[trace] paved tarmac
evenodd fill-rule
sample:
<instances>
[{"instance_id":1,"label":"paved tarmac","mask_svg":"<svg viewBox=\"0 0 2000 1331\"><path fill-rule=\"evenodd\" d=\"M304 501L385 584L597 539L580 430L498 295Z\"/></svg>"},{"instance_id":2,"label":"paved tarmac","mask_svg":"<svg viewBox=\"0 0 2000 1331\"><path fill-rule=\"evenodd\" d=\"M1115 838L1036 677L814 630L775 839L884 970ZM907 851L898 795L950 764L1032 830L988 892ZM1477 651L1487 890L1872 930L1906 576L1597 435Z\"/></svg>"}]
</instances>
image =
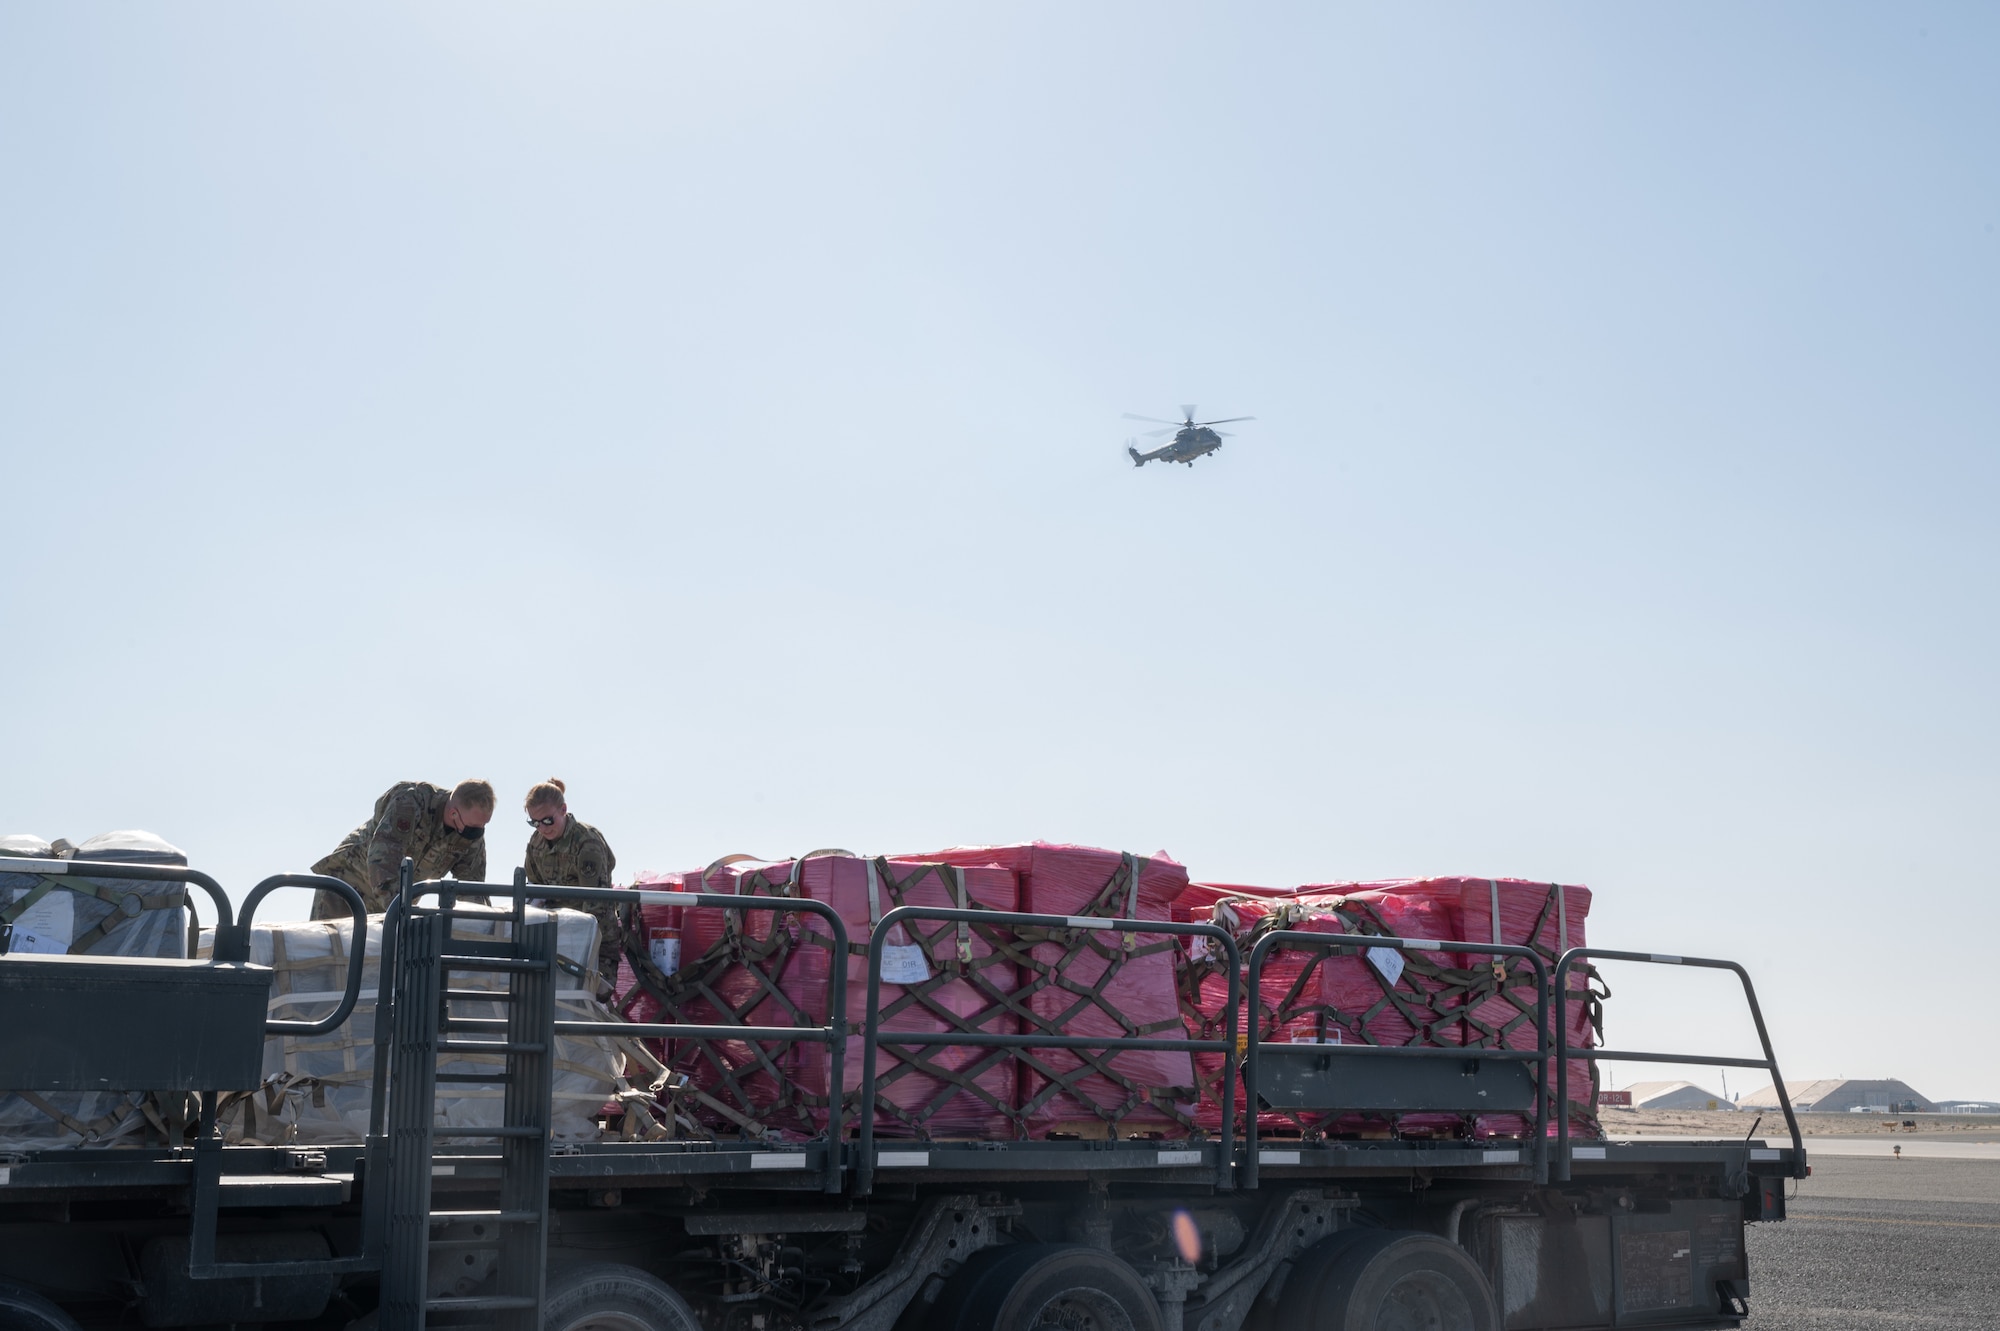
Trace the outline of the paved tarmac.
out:
<instances>
[{"instance_id":1,"label":"paved tarmac","mask_svg":"<svg viewBox=\"0 0 2000 1331\"><path fill-rule=\"evenodd\" d=\"M1963 1136L1929 1136L1911 1134L1843 1138L1822 1136L1804 1138L1809 1160L1816 1161L1828 1156L1869 1157L1893 1159L1898 1146L1904 1158L1955 1159L2000 1161L2000 1138L1973 1139ZM1644 1134L1614 1139L1633 1141L1707 1141L1716 1139L1663 1134ZM1772 1146L1789 1146L1789 1138L1782 1133L1761 1133L1756 1140Z\"/></svg>"},{"instance_id":2,"label":"paved tarmac","mask_svg":"<svg viewBox=\"0 0 2000 1331\"><path fill-rule=\"evenodd\" d=\"M1901 1159L1811 1153L1814 1176L1798 1183L1784 1223L1748 1226L1752 1294L1748 1331L1993 1331L2000 1326L2000 1160L1911 1158Z\"/></svg>"}]
</instances>

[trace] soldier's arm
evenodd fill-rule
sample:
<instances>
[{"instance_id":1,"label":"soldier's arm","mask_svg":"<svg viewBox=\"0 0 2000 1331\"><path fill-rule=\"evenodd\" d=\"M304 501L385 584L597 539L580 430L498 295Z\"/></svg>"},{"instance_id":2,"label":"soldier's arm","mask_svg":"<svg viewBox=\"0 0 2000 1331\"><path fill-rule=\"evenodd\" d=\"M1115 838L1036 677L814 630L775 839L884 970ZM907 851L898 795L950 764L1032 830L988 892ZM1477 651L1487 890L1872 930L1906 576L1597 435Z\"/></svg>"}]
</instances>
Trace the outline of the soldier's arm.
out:
<instances>
[{"instance_id":1,"label":"soldier's arm","mask_svg":"<svg viewBox=\"0 0 2000 1331\"><path fill-rule=\"evenodd\" d=\"M612 871L616 860L602 835L591 839L583 848L578 864L579 886L594 888L608 888L612 886Z\"/></svg>"},{"instance_id":2,"label":"soldier's arm","mask_svg":"<svg viewBox=\"0 0 2000 1331\"><path fill-rule=\"evenodd\" d=\"M419 796L413 791L405 791L388 800L376 822L366 853L366 875L370 887L396 884L409 839L418 822L426 813Z\"/></svg>"},{"instance_id":3,"label":"soldier's arm","mask_svg":"<svg viewBox=\"0 0 2000 1331\"><path fill-rule=\"evenodd\" d=\"M620 905L601 901L588 903L599 924L599 949L597 966L603 985L614 990L624 947ZM579 868L580 885L608 889L614 886L612 879L615 859L607 842L599 835L586 847Z\"/></svg>"}]
</instances>

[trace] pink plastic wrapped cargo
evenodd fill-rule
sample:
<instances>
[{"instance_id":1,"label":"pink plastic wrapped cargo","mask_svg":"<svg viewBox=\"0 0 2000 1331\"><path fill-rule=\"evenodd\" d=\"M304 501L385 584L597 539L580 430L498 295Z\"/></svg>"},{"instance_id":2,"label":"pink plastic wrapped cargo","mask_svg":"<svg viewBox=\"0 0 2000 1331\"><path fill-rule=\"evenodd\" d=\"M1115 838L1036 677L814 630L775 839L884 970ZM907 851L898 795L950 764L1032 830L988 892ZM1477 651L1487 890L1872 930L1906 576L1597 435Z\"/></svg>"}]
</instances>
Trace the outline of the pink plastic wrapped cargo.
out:
<instances>
[{"instance_id":1,"label":"pink plastic wrapped cargo","mask_svg":"<svg viewBox=\"0 0 2000 1331\"><path fill-rule=\"evenodd\" d=\"M640 925L649 961L619 998L621 1013L632 1022L775 1026L808 1024L801 1016L787 1011L778 982L801 946L800 931L769 911L744 911L734 920L722 909L647 904L640 908ZM698 1120L712 1128L810 1128L810 1113L791 1093L783 1064L788 1049L783 1043L691 1038L652 1042L663 1062L689 1079L693 1092L688 1106ZM640 873L633 886L653 890L738 894L745 875L724 864L704 873ZM750 886L761 895L775 895L761 878Z\"/></svg>"},{"instance_id":2,"label":"pink plastic wrapped cargo","mask_svg":"<svg viewBox=\"0 0 2000 1331\"><path fill-rule=\"evenodd\" d=\"M627 995L626 1014L633 1021L714 1022L719 1005L744 1025L815 1026L826 1022L833 939L817 916L744 912L741 928L731 930L728 909L647 905L643 911L655 961L678 961L668 1006L642 985ZM1017 890L1012 873L992 866L952 867L824 854L801 861L722 865L701 875L657 875L643 884L734 894L802 896L834 906L854 947L865 946L874 921L898 905L1014 910ZM967 928L962 946L956 925L923 920L889 938L884 974L880 995L883 1030L936 1033L954 1030L1011 1031L1016 1024L1005 1004L1017 980L1011 960L997 954L982 927ZM748 1121L797 1136L825 1130L829 1064L827 1047L816 1042L676 1041L670 1042L668 1064L691 1077L705 1122ZM882 1044L878 1058L877 1131L952 1136L1009 1135L1015 1093L1014 1069L1004 1052L950 1046L910 1048ZM845 1010L855 1032L844 1045L843 1090L849 1127L857 1114L867 1002L867 959L857 951L848 958Z\"/></svg>"},{"instance_id":3,"label":"pink plastic wrapped cargo","mask_svg":"<svg viewBox=\"0 0 2000 1331\"><path fill-rule=\"evenodd\" d=\"M1451 1043L1457 1027L1452 1015L1458 1005L1459 955L1441 950L1383 951L1330 959L1320 965L1320 998L1330 1008L1329 1022L1338 1022L1344 1037L1382 1046ZM1352 891L1329 898L1302 895L1301 902L1338 901L1357 922L1356 931L1413 939L1449 939L1453 923L1446 903L1396 888ZM1395 1131L1402 1137L1462 1136L1465 1120L1458 1114L1415 1112L1395 1116ZM1374 1116L1342 1116L1337 1131L1357 1131Z\"/></svg>"},{"instance_id":4,"label":"pink plastic wrapped cargo","mask_svg":"<svg viewBox=\"0 0 2000 1331\"><path fill-rule=\"evenodd\" d=\"M1267 952L1259 973L1259 1034L1262 1041L1391 1045L1419 1043L1448 1019L1441 1014L1450 1002L1456 957L1441 951L1338 956L1279 946ZM1426 898L1357 891L1309 896L1230 898L1210 907L1210 917L1233 933L1246 960L1259 937L1273 930L1337 934L1390 934L1407 937L1438 936L1445 921L1445 907ZM1331 1107L1324 1111L1260 1113L1260 1128L1273 1131L1320 1132L1342 1136L1387 1134L1391 1125L1386 1115L1350 1112ZM1216 965L1193 964L1200 988L1194 1001L1203 1038L1220 1037L1227 978ZM1394 1128L1406 1136L1455 1134L1464 1126L1458 1115L1406 1114L1395 1120ZM1220 1057L1197 1056L1202 1075L1201 1122L1211 1128L1219 1122ZM1247 1002L1238 1015L1239 1030L1247 1032Z\"/></svg>"},{"instance_id":5,"label":"pink plastic wrapped cargo","mask_svg":"<svg viewBox=\"0 0 2000 1331\"><path fill-rule=\"evenodd\" d=\"M895 926L885 941L880 992L880 1030L907 1033L1012 1032L1019 1027L1008 1006L1018 980L1015 966L992 928L931 920L914 920ZM903 1046L878 1042L877 1132L987 1139L1015 1135L1016 1067L1007 1050L960 1046ZM805 894L835 907L855 944L866 944L875 923L898 906L1016 911L1019 893L1014 873L1001 867L828 856L807 860L801 876ZM857 950L849 957L845 1012L854 1032L845 1045L843 1082L850 1122L859 1109L867 1002L867 957ZM823 1021L829 949L803 949L780 983L802 1009ZM825 1046L800 1044L794 1048L787 1070L806 1098L824 1104L829 1064ZM804 927L817 933L823 922L806 916Z\"/></svg>"},{"instance_id":6,"label":"pink plastic wrapped cargo","mask_svg":"<svg viewBox=\"0 0 2000 1331\"><path fill-rule=\"evenodd\" d=\"M1542 954L1552 973L1554 960L1569 947L1586 945L1587 919L1593 895L1588 887L1509 879L1453 878L1426 880L1425 890L1452 904L1462 940L1532 946ZM1460 1031L1460 1043L1520 1049L1535 1047L1533 983L1518 962L1504 986L1484 984L1469 997ZM1567 1039L1573 1047L1590 1048L1596 1044L1596 1026L1587 975L1571 972ZM1597 1132L1591 1062L1574 1058L1568 1067L1573 1130ZM1519 1115L1482 1115L1477 1123L1480 1135L1524 1135L1532 1125ZM1483 981L1494 973L1490 956L1468 952L1466 963Z\"/></svg>"},{"instance_id":7,"label":"pink plastic wrapped cargo","mask_svg":"<svg viewBox=\"0 0 2000 1331\"><path fill-rule=\"evenodd\" d=\"M1311 1042L1328 1038L1312 952L1279 947L1268 953L1261 971L1260 1039ZM1238 943L1241 958L1247 961L1253 937L1266 926L1334 934L1347 932L1344 923L1326 912L1300 908L1279 894L1206 885L1198 897L1215 894L1210 902L1189 911L1195 922L1213 923L1229 931ZM1199 937L1190 941L1184 991L1188 1032L1193 1038L1226 1039L1229 983L1224 954ZM1195 1120L1203 1128L1213 1132L1220 1126L1223 1054L1194 1054L1199 1097ZM1260 1114L1260 1127L1281 1132L1298 1126L1294 1117L1276 1111ZM1248 1036L1247 1001L1240 997L1236 1013L1238 1038ZM1247 976L1239 969L1239 992L1247 998ZM1233 1097L1239 1113L1244 1102L1240 1081Z\"/></svg>"},{"instance_id":8,"label":"pink plastic wrapped cargo","mask_svg":"<svg viewBox=\"0 0 2000 1331\"><path fill-rule=\"evenodd\" d=\"M1106 1050L1024 1049L1019 1103L1032 1136L1049 1132L1174 1130L1192 1123L1193 1067L1185 1051L1113 1050L1123 1038L1180 1038L1184 1033L1176 990L1175 959L1180 944L1170 935L1074 929L1033 944L1020 980L1027 1007L1043 1033L1105 1037ZM993 863L1013 871L1018 877L1023 912L1168 921L1172 904L1188 886L1185 869L1163 853L1144 857L1087 847L1039 842L1008 846L958 847L910 858L971 865Z\"/></svg>"},{"instance_id":9,"label":"pink plastic wrapped cargo","mask_svg":"<svg viewBox=\"0 0 2000 1331\"><path fill-rule=\"evenodd\" d=\"M1171 919L1182 922L1208 921L1207 910L1219 902L1235 898L1281 898L1291 895L1290 889L1262 887L1251 885L1191 882L1171 904Z\"/></svg>"},{"instance_id":10,"label":"pink plastic wrapped cargo","mask_svg":"<svg viewBox=\"0 0 2000 1331\"><path fill-rule=\"evenodd\" d=\"M1440 877L1353 885L1328 885L1298 889L1300 893L1363 889L1385 895L1434 901L1449 914L1448 936L1465 943L1491 942L1534 947L1550 966L1566 947L1584 945L1591 892L1585 887L1502 878ZM1431 1043L1523 1049L1536 1047L1532 969L1517 961L1497 972L1491 955L1468 950L1459 955L1464 972L1453 1009L1441 1014L1456 1018L1436 1025ZM1572 974L1568 1038L1574 1046L1588 1048L1596 1043L1597 1028L1586 976ZM1570 1060L1572 1130L1597 1133L1589 1060ZM1518 1136L1529 1132L1530 1121L1520 1114L1479 1115L1474 1130L1478 1136Z\"/></svg>"}]
</instances>

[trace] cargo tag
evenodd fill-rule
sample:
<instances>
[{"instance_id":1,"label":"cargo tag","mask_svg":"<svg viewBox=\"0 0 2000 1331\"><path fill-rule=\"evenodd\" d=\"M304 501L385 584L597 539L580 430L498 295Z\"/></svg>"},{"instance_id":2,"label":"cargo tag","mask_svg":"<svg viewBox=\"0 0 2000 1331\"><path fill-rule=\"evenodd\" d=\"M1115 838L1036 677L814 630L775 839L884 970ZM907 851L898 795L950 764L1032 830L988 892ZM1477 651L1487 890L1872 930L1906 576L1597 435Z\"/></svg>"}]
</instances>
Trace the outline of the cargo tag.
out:
<instances>
[{"instance_id":1,"label":"cargo tag","mask_svg":"<svg viewBox=\"0 0 2000 1331\"><path fill-rule=\"evenodd\" d=\"M884 982L905 985L927 983L932 977L925 949L921 944L886 944L883 950L880 976Z\"/></svg>"},{"instance_id":2,"label":"cargo tag","mask_svg":"<svg viewBox=\"0 0 2000 1331\"><path fill-rule=\"evenodd\" d=\"M66 890L59 889L49 892L15 919L11 951L17 954L67 954L74 937L74 895Z\"/></svg>"},{"instance_id":3,"label":"cargo tag","mask_svg":"<svg viewBox=\"0 0 2000 1331\"><path fill-rule=\"evenodd\" d=\"M680 964L681 939L676 932L656 928L649 939L649 955L654 965L664 974L671 975L678 971Z\"/></svg>"},{"instance_id":4,"label":"cargo tag","mask_svg":"<svg viewBox=\"0 0 2000 1331\"><path fill-rule=\"evenodd\" d=\"M1393 948L1372 947L1367 950L1368 959L1390 986L1394 986L1400 978L1405 968L1405 960L1401 952Z\"/></svg>"}]
</instances>

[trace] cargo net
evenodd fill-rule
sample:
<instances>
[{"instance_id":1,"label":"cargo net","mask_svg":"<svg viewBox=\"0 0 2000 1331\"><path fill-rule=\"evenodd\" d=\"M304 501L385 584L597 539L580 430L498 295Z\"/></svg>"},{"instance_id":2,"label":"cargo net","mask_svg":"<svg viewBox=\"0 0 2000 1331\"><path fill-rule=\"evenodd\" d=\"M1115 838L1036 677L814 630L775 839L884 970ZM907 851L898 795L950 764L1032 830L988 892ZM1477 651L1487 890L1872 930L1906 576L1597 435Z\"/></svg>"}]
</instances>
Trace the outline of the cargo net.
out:
<instances>
[{"instance_id":1,"label":"cargo net","mask_svg":"<svg viewBox=\"0 0 2000 1331\"><path fill-rule=\"evenodd\" d=\"M1267 953L1260 973L1259 1039L1270 1042L1530 1049L1537 1045L1535 972L1525 959L1426 950L1360 949L1358 955L1280 945ZM1288 898L1238 897L1216 903L1213 918L1236 934L1244 959L1267 933L1290 930L1339 936L1451 937L1446 904L1416 896L1373 893ZM1524 1114L1396 1113L1352 1109L1280 1110L1259 1110L1259 1133L1306 1138L1483 1138L1532 1136L1533 1118ZM1197 938L1181 958L1179 989L1183 1016L1189 1033L1203 1039L1223 1039L1228 987L1224 960ZM1601 1044L1605 987L1593 968L1572 971L1569 1040L1577 1048ZM1596 1114L1597 1063L1573 1058L1570 1069L1572 1133L1602 1136ZM1211 1130L1219 1125L1223 1059L1216 1055L1196 1055L1200 1123ZM1527 940L1552 970L1557 954L1553 918L1559 899L1552 885ZM1538 1072L1555 1123L1553 1060ZM1239 1033L1249 1030L1244 1012L1239 1012Z\"/></svg>"},{"instance_id":2,"label":"cargo net","mask_svg":"<svg viewBox=\"0 0 2000 1331\"><path fill-rule=\"evenodd\" d=\"M1104 1135L1121 1124L1193 1125L1191 1076L1177 1089L1162 1089L1154 1067L1112 1049L1120 1039L1182 1035L1172 1001L1172 939L1095 930L913 919L893 927L884 947L878 1024L882 1033L1103 1035L1106 1050L878 1043L875 1130L923 1139ZM624 932L634 983L622 1003L631 1021L812 1028L826 1025L833 942L822 920L808 913L646 905ZM689 890L825 900L839 911L850 935L844 1014L851 1031L843 1046L842 1115L846 1132L857 1130L861 1091L869 936L886 913L904 905L1000 912L1018 909L1018 879L1003 867L838 855L654 880ZM678 1101L678 1118L709 1134L815 1136L825 1133L830 1102L828 1045L816 1041L675 1037L652 1044ZM1125 855L1081 914L1116 918L1130 912L1143 860ZM1150 969L1157 993L1152 1004L1132 1003L1126 991ZM673 951L663 952L649 942L663 930L673 936ZM1162 1019L1144 1023L1124 1014L1151 1007Z\"/></svg>"}]
</instances>

